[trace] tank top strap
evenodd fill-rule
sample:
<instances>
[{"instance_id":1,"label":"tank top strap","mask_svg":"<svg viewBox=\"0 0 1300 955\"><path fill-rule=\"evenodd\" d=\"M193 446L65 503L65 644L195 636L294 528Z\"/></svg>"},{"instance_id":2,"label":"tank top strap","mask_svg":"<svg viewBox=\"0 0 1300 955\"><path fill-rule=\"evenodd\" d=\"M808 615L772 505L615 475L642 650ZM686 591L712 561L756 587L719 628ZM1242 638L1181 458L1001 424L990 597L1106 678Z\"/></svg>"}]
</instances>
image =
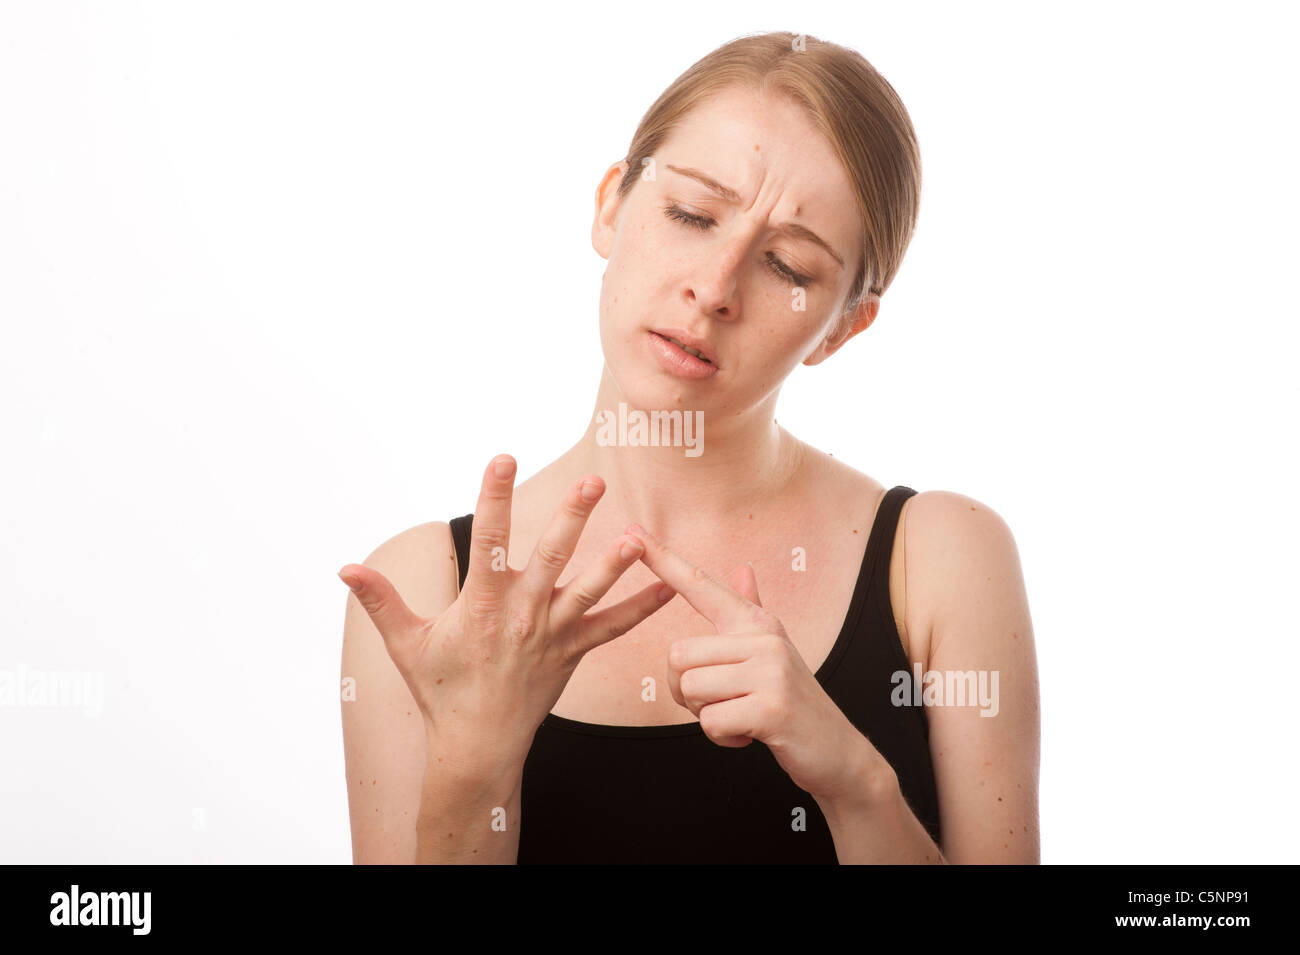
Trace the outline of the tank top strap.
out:
<instances>
[{"instance_id":1,"label":"tank top strap","mask_svg":"<svg viewBox=\"0 0 1300 955\"><path fill-rule=\"evenodd\" d=\"M892 553L892 548L903 503L918 492L901 484L890 489L884 494L872 526L865 555L869 565L874 568L882 559L887 567Z\"/></svg>"},{"instance_id":2,"label":"tank top strap","mask_svg":"<svg viewBox=\"0 0 1300 955\"><path fill-rule=\"evenodd\" d=\"M866 570L869 577L869 586L867 600L871 612L888 633L896 632L890 594L890 566L897 529L903 504L919 492L909 487L899 484L886 492L879 506L871 531L865 556ZM897 654L902 655L901 646Z\"/></svg>"},{"instance_id":3,"label":"tank top strap","mask_svg":"<svg viewBox=\"0 0 1300 955\"><path fill-rule=\"evenodd\" d=\"M458 592L463 589L468 572L470 544L473 518L473 512L449 521L455 550L459 575Z\"/></svg>"}]
</instances>

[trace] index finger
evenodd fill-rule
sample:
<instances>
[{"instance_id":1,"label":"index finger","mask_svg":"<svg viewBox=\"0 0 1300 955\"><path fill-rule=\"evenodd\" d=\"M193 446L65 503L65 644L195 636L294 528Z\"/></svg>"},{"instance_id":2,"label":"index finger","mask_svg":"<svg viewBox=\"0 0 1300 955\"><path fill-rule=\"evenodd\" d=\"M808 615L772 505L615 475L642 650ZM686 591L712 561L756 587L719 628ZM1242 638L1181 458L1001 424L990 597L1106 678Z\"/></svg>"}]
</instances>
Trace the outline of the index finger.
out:
<instances>
[{"instance_id":1,"label":"index finger","mask_svg":"<svg viewBox=\"0 0 1300 955\"><path fill-rule=\"evenodd\" d=\"M665 583L681 594L692 607L712 622L719 632L759 632L763 629L753 619L753 612L757 606L668 548L638 524L630 524L624 532L634 536L643 543L645 549L640 559Z\"/></svg>"}]
</instances>

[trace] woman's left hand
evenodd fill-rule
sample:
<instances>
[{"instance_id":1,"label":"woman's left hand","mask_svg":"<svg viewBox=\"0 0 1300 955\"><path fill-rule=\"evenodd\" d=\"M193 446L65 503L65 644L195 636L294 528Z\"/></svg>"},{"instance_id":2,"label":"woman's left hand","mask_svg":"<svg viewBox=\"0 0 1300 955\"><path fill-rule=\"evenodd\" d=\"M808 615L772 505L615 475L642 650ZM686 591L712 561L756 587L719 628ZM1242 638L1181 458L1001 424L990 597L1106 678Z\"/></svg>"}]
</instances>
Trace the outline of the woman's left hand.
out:
<instances>
[{"instance_id":1,"label":"woman's left hand","mask_svg":"<svg viewBox=\"0 0 1300 955\"><path fill-rule=\"evenodd\" d=\"M867 768L883 760L867 738L855 728L814 677L774 613L762 607L753 568L748 563L736 569L729 588L669 549L635 523L625 531L645 543L642 561L713 624L718 634L682 638L671 644L668 656L669 685L674 699L699 718L703 732L718 745L741 748L756 739L765 744L796 785L821 800L858 799L868 782L863 776Z\"/></svg>"}]
</instances>

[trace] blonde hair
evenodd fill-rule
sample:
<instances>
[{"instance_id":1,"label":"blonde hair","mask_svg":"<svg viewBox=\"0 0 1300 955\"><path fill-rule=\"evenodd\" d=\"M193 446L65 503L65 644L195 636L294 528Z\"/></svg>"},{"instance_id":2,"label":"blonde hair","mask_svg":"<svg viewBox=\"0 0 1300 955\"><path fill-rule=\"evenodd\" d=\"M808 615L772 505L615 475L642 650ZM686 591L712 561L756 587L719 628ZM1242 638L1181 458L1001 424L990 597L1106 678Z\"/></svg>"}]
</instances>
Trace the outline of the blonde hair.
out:
<instances>
[{"instance_id":1,"label":"blonde hair","mask_svg":"<svg viewBox=\"0 0 1300 955\"><path fill-rule=\"evenodd\" d=\"M653 155L676 125L701 101L726 87L741 85L786 96L803 107L838 155L853 185L862 222L862 258L846 300L845 312L859 304L868 291L881 296L894 279L915 228L919 208L921 165L916 135L904 105L892 86L856 51L806 35L776 32L740 37L714 50L691 66L665 90L640 120L625 158L629 166L619 185L618 196L626 196L641 175L644 160Z\"/></svg>"}]
</instances>

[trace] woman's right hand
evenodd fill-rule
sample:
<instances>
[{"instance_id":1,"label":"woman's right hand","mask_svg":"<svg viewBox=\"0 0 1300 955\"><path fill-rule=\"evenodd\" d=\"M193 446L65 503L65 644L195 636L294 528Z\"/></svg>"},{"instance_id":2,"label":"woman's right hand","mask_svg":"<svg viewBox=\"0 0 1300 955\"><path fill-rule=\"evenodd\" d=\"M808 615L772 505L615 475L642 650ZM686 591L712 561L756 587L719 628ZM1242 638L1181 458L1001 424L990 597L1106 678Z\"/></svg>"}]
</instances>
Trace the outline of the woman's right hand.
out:
<instances>
[{"instance_id":1,"label":"woman's right hand","mask_svg":"<svg viewBox=\"0 0 1300 955\"><path fill-rule=\"evenodd\" d=\"M558 700L579 661L587 651L622 635L665 605L675 592L660 581L600 612L588 613L641 554L643 545L630 535L617 538L596 563L558 589L555 582L571 558L592 510L606 488L600 477L586 476L571 488L522 571L511 570L506 561L516 463L509 455L500 455L486 469L473 521L467 577L458 598L435 620L415 615L383 574L359 564L345 565L338 574L352 589L382 637L389 654L421 710L431 739L469 771L480 759L495 767L504 762L521 766L537 728Z\"/></svg>"}]
</instances>

